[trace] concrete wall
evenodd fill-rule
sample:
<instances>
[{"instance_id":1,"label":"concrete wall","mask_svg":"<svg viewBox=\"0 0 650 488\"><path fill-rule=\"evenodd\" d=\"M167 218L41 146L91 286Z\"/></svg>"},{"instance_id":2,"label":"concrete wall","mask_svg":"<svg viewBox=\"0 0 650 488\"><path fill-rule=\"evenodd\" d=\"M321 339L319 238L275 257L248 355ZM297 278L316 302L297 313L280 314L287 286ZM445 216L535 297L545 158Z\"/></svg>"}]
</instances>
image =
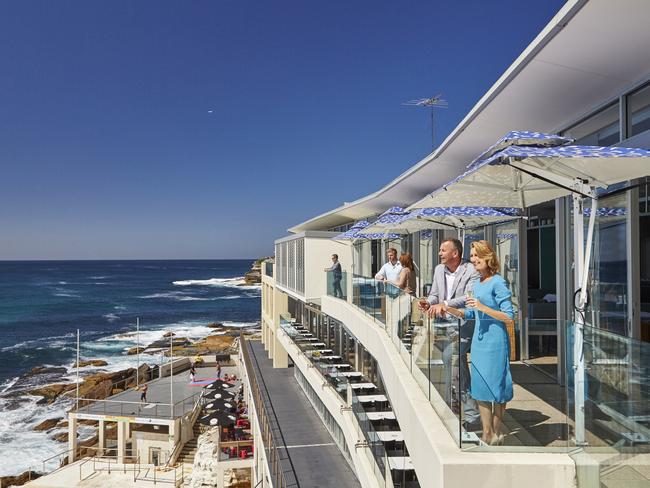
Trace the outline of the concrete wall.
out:
<instances>
[{"instance_id":1,"label":"concrete wall","mask_svg":"<svg viewBox=\"0 0 650 488\"><path fill-rule=\"evenodd\" d=\"M323 312L344 323L377 361L380 367L385 386L401 428L420 482L421 486L436 486L453 487L480 486L484 488L517 488L528 485L543 488L561 488L575 486L575 464L568 454L546 453L477 453L460 450L402 360L386 332L358 309L344 301L329 297L322 297L321 304Z\"/></svg>"},{"instance_id":2,"label":"concrete wall","mask_svg":"<svg viewBox=\"0 0 650 488\"><path fill-rule=\"evenodd\" d=\"M173 365L173 370L174 374L180 371L189 370L191 363L190 357L183 357L181 358L174 359L172 363L169 362L165 363L160 367L159 374L160 377L165 377L170 375L170 370Z\"/></svg>"},{"instance_id":3,"label":"concrete wall","mask_svg":"<svg viewBox=\"0 0 650 488\"><path fill-rule=\"evenodd\" d=\"M159 448L164 453L164 457L161 461L161 465L165 462L168 455L171 453L169 445L169 436L167 432L158 433L138 431L132 431L131 435L132 439L132 448L140 457L140 462L147 465L150 461L149 454L150 447Z\"/></svg>"}]
</instances>

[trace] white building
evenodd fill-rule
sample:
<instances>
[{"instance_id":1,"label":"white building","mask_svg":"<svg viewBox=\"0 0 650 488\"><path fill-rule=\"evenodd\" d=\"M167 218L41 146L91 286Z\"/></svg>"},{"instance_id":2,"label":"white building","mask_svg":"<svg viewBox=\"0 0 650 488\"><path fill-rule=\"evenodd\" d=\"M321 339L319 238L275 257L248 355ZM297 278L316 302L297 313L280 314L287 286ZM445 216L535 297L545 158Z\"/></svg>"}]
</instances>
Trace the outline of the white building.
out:
<instances>
[{"instance_id":1,"label":"white building","mask_svg":"<svg viewBox=\"0 0 650 488\"><path fill-rule=\"evenodd\" d=\"M439 230L417 232L402 238L344 242L331 239L360 219L371 220L392 206L408 207L462 173L470 162L510 130L524 130L565 135L584 145L650 148L650 2L643 0L573 0L568 2L434 152L374 193L291 227L289 235L276 241L275 264L268 262L263 277L262 316L264 345L277 368L294 365L296 377L323 418L363 486L526 486L612 486L625 480L649 484L650 418L646 354L650 353L650 220L647 179L621 182L599 200L599 207L622 210L610 216L596 218L591 302L587 311L585 427L587 444L575 444L571 347L567 347L567 331L573 320L572 226L569 196L526 209L528 218L479 228L465 234L465 243L484 238L495 246L511 288L517 312L511 368L515 382L515 396L505 413L506 435L504 446L480 446L470 429L464 429L455 372L459 366L442 357L449 341L441 338L434 326L423 325L405 298L383 294L372 280L389 246L412 254L419 270L418 296L427 290L441 238L456 233ZM324 356L335 356L373 390L344 384L328 373L333 365ZM336 252L344 269L341 299L326 284L333 275L322 270Z\"/></svg>"}]
</instances>

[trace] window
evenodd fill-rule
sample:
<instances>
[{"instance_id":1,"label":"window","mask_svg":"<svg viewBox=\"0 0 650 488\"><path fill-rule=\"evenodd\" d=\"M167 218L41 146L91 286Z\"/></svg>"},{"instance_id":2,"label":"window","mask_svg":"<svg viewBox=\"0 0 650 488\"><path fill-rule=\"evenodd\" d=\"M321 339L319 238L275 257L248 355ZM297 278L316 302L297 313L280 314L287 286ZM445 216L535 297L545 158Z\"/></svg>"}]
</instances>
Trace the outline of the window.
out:
<instances>
[{"instance_id":1,"label":"window","mask_svg":"<svg viewBox=\"0 0 650 488\"><path fill-rule=\"evenodd\" d=\"M648 84L627 96L627 105L628 109L627 118L628 136L634 136L650 129L650 84Z\"/></svg>"},{"instance_id":2,"label":"window","mask_svg":"<svg viewBox=\"0 0 650 488\"><path fill-rule=\"evenodd\" d=\"M619 114L619 104L617 102L590 116L586 119L563 132L562 135L571 137L575 139L577 144L585 145L608 146L618 143L620 139Z\"/></svg>"}]
</instances>

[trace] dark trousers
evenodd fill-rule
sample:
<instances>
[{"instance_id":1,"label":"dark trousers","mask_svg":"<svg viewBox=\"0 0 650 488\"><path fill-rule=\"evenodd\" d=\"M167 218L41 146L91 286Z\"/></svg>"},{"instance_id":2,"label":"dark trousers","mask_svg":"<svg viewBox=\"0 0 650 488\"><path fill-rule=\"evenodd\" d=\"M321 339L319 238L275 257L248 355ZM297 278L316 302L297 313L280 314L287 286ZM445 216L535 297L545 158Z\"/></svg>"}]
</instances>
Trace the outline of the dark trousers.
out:
<instances>
[{"instance_id":1,"label":"dark trousers","mask_svg":"<svg viewBox=\"0 0 650 488\"><path fill-rule=\"evenodd\" d=\"M341 286L341 278L337 279L335 278L333 281L333 293L334 297L336 297L343 298L343 294Z\"/></svg>"}]
</instances>

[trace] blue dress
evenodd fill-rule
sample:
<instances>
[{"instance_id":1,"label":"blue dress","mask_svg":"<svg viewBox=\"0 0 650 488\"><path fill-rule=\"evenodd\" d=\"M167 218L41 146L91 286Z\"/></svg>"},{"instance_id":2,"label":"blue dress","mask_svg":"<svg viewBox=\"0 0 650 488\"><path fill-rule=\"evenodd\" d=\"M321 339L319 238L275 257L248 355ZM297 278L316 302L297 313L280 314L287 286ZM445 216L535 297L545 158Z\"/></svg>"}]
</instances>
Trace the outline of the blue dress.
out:
<instances>
[{"instance_id":1,"label":"blue dress","mask_svg":"<svg viewBox=\"0 0 650 488\"><path fill-rule=\"evenodd\" d=\"M471 309L465 309L465 318L469 320L475 318L475 327L471 345L471 395L475 400L488 402L505 403L513 399L513 386L509 363L510 349L510 342L505 324L481 312ZM475 298L488 307L505 313L511 318L515 318L511 298L511 293L505 280L498 274L486 281L476 283L473 290Z\"/></svg>"}]
</instances>

